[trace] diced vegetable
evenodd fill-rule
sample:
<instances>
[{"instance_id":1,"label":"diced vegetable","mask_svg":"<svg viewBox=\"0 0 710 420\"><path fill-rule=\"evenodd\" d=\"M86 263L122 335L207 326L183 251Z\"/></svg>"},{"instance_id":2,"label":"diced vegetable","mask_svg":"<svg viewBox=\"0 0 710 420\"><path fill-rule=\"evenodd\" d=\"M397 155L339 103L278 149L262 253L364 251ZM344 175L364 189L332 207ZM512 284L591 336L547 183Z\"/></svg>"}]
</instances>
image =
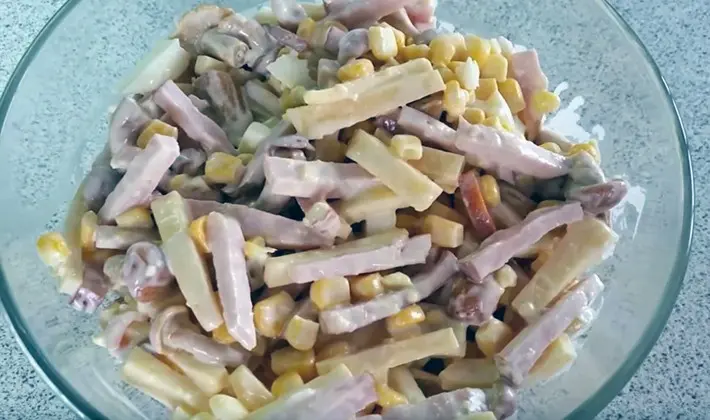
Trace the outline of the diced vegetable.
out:
<instances>
[{"instance_id":1,"label":"diced vegetable","mask_svg":"<svg viewBox=\"0 0 710 420\"><path fill-rule=\"evenodd\" d=\"M550 259L543 265L513 301L512 305L521 316L529 321L537 317L552 300L570 285L573 280L581 275L592 266L600 261L605 253L617 242L618 236L604 223L594 218L588 218L569 225L566 234L554 249Z\"/></svg>"},{"instance_id":2,"label":"diced vegetable","mask_svg":"<svg viewBox=\"0 0 710 420\"><path fill-rule=\"evenodd\" d=\"M290 347L286 347L275 351L271 354L271 369L275 374L280 375L290 371L296 371L305 380L311 380L316 376L315 365L315 355L312 349L305 351L300 351Z\"/></svg>"},{"instance_id":3,"label":"diced vegetable","mask_svg":"<svg viewBox=\"0 0 710 420\"><path fill-rule=\"evenodd\" d=\"M344 364L355 375L367 372L375 373L427 357L438 356L455 356L459 354L460 349L459 343L452 329L448 328L390 344L384 344L350 355L323 360L315 364L320 375L328 373L339 364Z\"/></svg>"},{"instance_id":4,"label":"diced vegetable","mask_svg":"<svg viewBox=\"0 0 710 420\"><path fill-rule=\"evenodd\" d=\"M358 122L383 114L408 103L445 89L444 84L438 72L434 71L427 60L419 59L383 70L372 75L325 90L307 92L304 98L309 105L288 110L285 117L293 123L299 133L309 138L317 139Z\"/></svg>"},{"instance_id":5,"label":"diced vegetable","mask_svg":"<svg viewBox=\"0 0 710 420\"><path fill-rule=\"evenodd\" d=\"M271 391L275 398L279 398L297 389L301 388L304 384L303 380L297 372L292 370L281 375L277 378L274 381L271 388Z\"/></svg>"},{"instance_id":6,"label":"diced vegetable","mask_svg":"<svg viewBox=\"0 0 710 420\"><path fill-rule=\"evenodd\" d=\"M409 370L406 366L399 366L389 370L389 380L388 382L393 389L406 397L407 401L411 404L416 404L425 400L426 398Z\"/></svg>"},{"instance_id":7,"label":"diced vegetable","mask_svg":"<svg viewBox=\"0 0 710 420\"><path fill-rule=\"evenodd\" d=\"M420 159L410 160L407 163L427 176L438 185L446 192L450 194L454 193L458 185L458 180L463 170L465 163L465 158L460 155L428 147L422 147L422 155Z\"/></svg>"},{"instance_id":8,"label":"diced vegetable","mask_svg":"<svg viewBox=\"0 0 710 420\"><path fill-rule=\"evenodd\" d=\"M135 347L129 354L122 369L122 379L145 393L171 406L185 404L197 410L207 407L207 399L200 389L185 376L172 370L170 367L139 347Z\"/></svg>"},{"instance_id":9,"label":"diced vegetable","mask_svg":"<svg viewBox=\"0 0 710 420\"><path fill-rule=\"evenodd\" d=\"M492 357L504 348L512 339L514 334L511 328L503 322L495 318L491 318L477 329L475 339L477 346L486 357Z\"/></svg>"},{"instance_id":10,"label":"diced vegetable","mask_svg":"<svg viewBox=\"0 0 710 420\"><path fill-rule=\"evenodd\" d=\"M344 277L328 277L319 279L312 284L310 290L310 296L311 300L321 311L344 304L349 304L351 299L350 294L350 286L348 280Z\"/></svg>"},{"instance_id":11,"label":"diced vegetable","mask_svg":"<svg viewBox=\"0 0 710 420\"><path fill-rule=\"evenodd\" d=\"M211 281L203 260L189 235L184 232L178 232L171 236L162 246L171 271L175 276L182 293L186 298L188 305L192 310L203 329L210 332L223 323L222 315L216 297L212 290Z\"/></svg>"},{"instance_id":12,"label":"diced vegetable","mask_svg":"<svg viewBox=\"0 0 710 420\"><path fill-rule=\"evenodd\" d=\"M289 54L281 56L272 63L266 67L271 76L275 78L285 87L291 89L300 86L310 89L316 86L315 81L309 76L309 72L306 60L301 59L294 55Z\"/></svg>"},{"instance_id":13,"label":"diced vegetable","mask_svg":"<svg viewBox=\"0 0 710 420\"><path fill-rule=\"evenodd\" d=\"M312 349L315 344L319 330L319 324L315 322L296 315L288 323L284 333L284 337L293 348L302 351Z\"/></svg>"},{"instance_id":14,"label":"diced vegetable","mask_svg":"<svg viewBox=\"0 0 710 420\"><path fill-rule=\"evenodd\" d=\"M164 83L165 81L178 78L188 67L190 63L190 54L181 47L178 39L160 40L154 47L152 51L139 61L132 75L126 81L122 90L123 95L141 94L145 94L154 90Z\"/></svg>"},{"instance_id":15,"label":"diced vegetable","mask_svg":"<svg viewBox=\"0 0 710 420\"><path fill-rule=\"evenodd\" d=\"M528 377L524 385L529 386L547 380L567 369L576 359L577 355L574 345L567 334L563 334L550 344L535 363L531 369Z\"/></svg>"},{"instance_id":16,"label":"diced vegetable","mask_svg":"<svg viewBox=\"0 0 710 420\"><path fill-rule=\"evenodd\" d=\"M460 224L435 215L429 215L424 218L421 228L421 233L428 233L432 235L432 244L445 248L457 248L463 243L464 235L464 227Z\"/></svg>"},{"instance_id":17,"label":"diced vegetable","mask_svg":"<svg viewBox=\"0 0 710 420\"><path fill-rule=\"evenodd\" d=\"M377 213L393 212L398 209L408 207L406 200L402 197L396 194L386 186L381 185L363 192L351 198L340 201L335 207L337 212L349 223L356 223L367 219L370 214Z\"/></svg>"},{"instance_id":18,"label":"diced vegetable","mask_svg":"<svg viewBox=\"0 0 710 420\"><path fill-rule=\"evenodd\" d=\"M441 188L424 175L402 160L395 158L377 138L359 129L351 141L346 155L359 164L394 192L403 198L418 211L426 210L442 192Z\"/></svg>"},{"instance_id":19,"label":"diced vegetable","mask_svg":"<svg viewBox=\"0 0 710 420\"><path fill-rule=\"evenodd\" d=\"M248 416L249 412L239 400L233 397L223 394L219 394L210 398L209 405L211 411L217 420L240 420L245 418Z\"/></svg>"},{"instance_id":20,"label":"diced vegetable","mask_svg":"<svg viewBox=\"0 0 710 420\"><path fill-rule=\"evenodd\" d=\"M255 375L245 366L243 365L238 367L229 377L229 382L235 395L242 404L250 411L256 410L268 404L274 400L273 395Z\"/></svg>"},{"instance_id":21,"label":"diced vegetable","mask_svg":"<svg viewBox=\"0 0 710 420\"><path fill-rule=\"evenodd\" d=\"M181 232L187 232L190 224L191 217L186 203L179 193L174 191L166 195L156 199L151 202L151 210L156 222L162 241L166 242L175 234Z\"/></svg>"},{"instance_id":22,"label":"diced vegetable","mask_svg":"<svg viewBox=\"0 0 710 420\"><path fill-rule=\"evenodd\" d=\"M163 353L168 360L176 366L208 397L218 394L222 390L228 385L228 373L224 366L209 364L197 360L191 355L183 352L171 351Z\"/></svg>"},{"instance_id":23,"label":"diced vegetable","mask_svg":"<svg viewBox=\"0 0 710 420\"><path fill-rule=\"evenodd\" d=\"M272 129L267 126L258 122L252 122L248 127L239 145L239 154L254 153L257 149L262 140L268 137Z\"/></svg>"},{"instance_id":24,"label":"diced vegetable","mask_svg":"<svg viewBox=\"0 0 710 420\"><path fill-rule=\"evenodd\" d=\"M295 308L295 303L290 295L283 291L268 298L259 301L254 307L254 320L257 331L263 336L271 338L276 338L280 337L282 331L291 313Z\"/></svg>"},{"instance_id":25,"label":"diced vegetable","mask_svg":"<svg viewBox=\"0 0 710 420\"><path fill-rule=\"evenodd\" d=\"M499 374L495 362L491 359L462 359L455 361L446 367L439 375L441 382L442 388L447 391L466 387L479 388L490 388L499 378Z\"/></svg>"}]
</instances>

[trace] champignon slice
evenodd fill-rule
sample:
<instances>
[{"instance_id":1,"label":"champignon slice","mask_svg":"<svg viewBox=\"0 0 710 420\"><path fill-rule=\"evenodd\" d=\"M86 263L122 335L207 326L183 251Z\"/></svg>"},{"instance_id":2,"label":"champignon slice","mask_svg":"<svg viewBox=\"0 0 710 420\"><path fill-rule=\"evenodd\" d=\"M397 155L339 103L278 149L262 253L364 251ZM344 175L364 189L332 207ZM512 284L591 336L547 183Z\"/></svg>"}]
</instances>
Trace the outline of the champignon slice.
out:
<instances>
[{"instance_id":1,"label":"champignon slice","mask_svg":"<svg viewBox=\"0 0 710 420\"><path fill-rule=\"evenodd\" d=\"M232 144L238 145L247 128L254 120L251 110L246 100L244 91L236 87L230 75L224 72L212 70L199 77L194 83L198 90L203 93L207 97L223 123L223 127L228 137Z\"/></svg>"},{"instance_id":2,"label":"champignon slice","mask_svg":"<svg viewBox=\"0 0 710 420\"><path fill-rule=\"evenodd\" d=\"M536 361L551 342L561 335L574 319L578 317L589 303L604 290L604 285L597 276L593 275L585 279L569 292L563 296L535 322L525 328L509 343L494 358L502 376L509 378L516 386L521 384Z\"/></svg>"},{"instance_id":3,"label":"champignon slice","mask_svg":"<svg viewBox=\"0 0 710 420\"><path fill-rule=\"evenodd\" d=\"M365 54L370 50L369 43L369 34L367 29L361 28L354 29L346 33L339 41L337 55L338 53L338 60L341 64L345 64L351 59L357 58Z\"/></svg>"},{"instance_id":4,"label":"champignon slice","mask_svg":"<svg viewBox=\"0 0 710 420\"><path fill-rule=\"evenodd\" d=\"M281 45L292 49L298 52L304 52L308 47L307 41L294 33L279 26L273 25L268 27L268 31L271 36Z\"/></svg>"},{"instance_id":5,"label":"champignon slice","mask_svg":"<svg viewBox=\"0 0 710 420\"><path fill-rule=\"evenodd\" d=\"M399 127L408 132L419 137L422 141L451 152L457 153L459 152L455 145L456 141L456 130L422 112L404 105L397 119L397 123Z\"/></svg>"},{"instance_id":6,"label":"champignon slice","mask_svg":"<svg viewBox=\"0 0 710 420\"><path fill-rule=\"evenodd\" d=\"M106 347L112 355L117 356L119 351L123 350L136 345L141 341L146 340L148 337L145 332L136 336L137 329L130 329L134 323L140 323L147 331L147 325L148 317L136 311L128 311L111 318L104 331L104 335L106 342Z\"/></svg>"},{"instance_id":7,"label":"champignon slice","mask_svg":"<svg viewBox=\"0 0 710 420\"><path fill-rule=\"evenodd\" d=\"M498 177L508 182L514 182L514 174L520 174L532 176L539 179L550 179L565 175L571 170L567 158L539 147L521 136L479 124L471 125L465 119L461 119L455 138L455 146L460 152L464 153L469 161L486 170L497 173Z\"/></svg>"},{"instance_id":8,"label":"champignon slice","mask_svg":"<svg viewBox=\"0 0 710 420\"><path fill-rule=\"evenodd\" d=\"M249 354L246 350L219 343L195 331L194 327L189 323L187 307L182 306L172 306L164 310L153 320L149 336L151 345L159 353L163 353L167 350L181 350L191 354L199 361L210 364L217 364L229 366L238 366L247 362L249 358Z\"/></svg>"},{"instance_id":9,"label":"champignon slice","mask_svg":"<svg viewBox=\"0 0 710 420\"><path fill-rule=\"evenodd\" d=\"M112 115L109 130L109 145L112 155L119 153L125 146L134 145L137 138L143 128L150 120L149 116L133 98L129 97L125 97L121 101Z\"/></svg>"},{"instance_id":10,"label":"champignon slice","mask_svg":"<svg viewBox=\"0 0 710 420\"><path fill-rule=\"evenodd\" d=\"M229 334L247 350L252 350L256 345L256 335L254 323L249 281L244 253L244 237L239 221L214 212L209 214L206 227L209 247L212 253L218 289L223 309L223 316Z\"/></svg>"},{"instance_id":11,"label":"champignon slice","mask_svg":"<svg viewBox=\"0 0 710 420\"><path fill-rule=\"evenodd\" d=\"M187 13L181 18L177 25L177 29L175 36L179 37L182 47L189 51L193 55L197 55L196 46L202 35L209 29L216 27L224 18L234 13L232 10L212 5L201 5Z\"/></svg>"},{"instance_id":12,"label":"champignon slice","mask_svg":"<svg viewBox=\"0 0 710 420\"><path fill-rule=\"evenodd\" d=\"M306 12L303 7L294 0L271 0L270 3L273 12L277 18L280 25L290 30L294 31L297 29L300 22L308 17Z\"/></svg>"},{"instance_id":13,"label":"champignon slice","mask_svg":"<svg viewBox=\"0 0 710 420\"><path fill-rule=\"evenodd\" d=\"M308 249L328 245L323 237L314 230L297 221L242 205L234 204L223 204L213 201L186 200L195 219L213 212L218 212L236 219L241 224L245 238L251 238L259 236L264 238L266 243L270 246L282 249Z\"/></svg>"},{"instance_id":14,"label":"champignon slice","mask_svg":"<svg viewBox=\"0 0 710 420\"><path fill-rule=\"evenodd\" d=\"M121 276L130 294L139 302L148 302L163 298L171 293L174 279L168 268L166 259L160 247L150 242L137 242L128 249L121 270Z\"/></svg>"},{"instance_id":15,"label":"champignon slice","mask_svg":"<svg viewBox=\"0 0 710 420\"><path fill-rule=\"evenodd\" d=\"M562 205L540 209L529 214L522 223L503 230L498 231L486 239L477 251L463 259L459 263L461 269L473 282L482 282L485 277L501 267L518 253L527 249L541 239L545 234L558 227L578 221L585 216L579 203L571 203Z\"/></svg>"},{"instance_id":16,"label":"champignon slice","mask_svg":"<svg viewBox=\"0 0 710 420\"><path fill-rule=\"evenodd\" d=\"M103 300L111 286L110 280L105 276L101 270L86 263L84 267L81 285L70 299L70 305L77 310L89 313L92 313L96 310Z\"/></svg>"},{"instance_id":17,"label":"champignon slice","mask_svg":"<svg viewBox=\"0 0 710 420\"><path fill-rule=\"evenodd\" d=\"M93 164L91 169L84 182L83 188L81 189L85 204L88 210L98 212L103 205L106 199L115 188L121 177L119 173L110 167L109 160L110 152L106 148Z\"/></svg>"},{"instance_id":18,"label":"champignon slice","mask_svg":"<svg viewBox=\"0 0 710 420\"><path fill-rule=\"evenodd\" d=\"M199 143L208 154L215 152L223 152L231 154L236 154L236 150L229 141L224 131L213 121L197 109L186 95L172 81L168 81L154 93L155 100L186 133L190 137Z\"/></svg>"},{"instance_id":19,"label":"champignon slice","mask_svg":"<svg viewBox=\"0 0 710 420\"><path fill-rule=\"evenodd\" d=\"M201 150L190 148L183 149L178 157L171 167L171 171L176 174L186 174L192 176L194 176L199 173L200 169L206 162L206 154Z\"/></svg>"},{"instance_id":20,"label":"champignon slice","mask_svg":"<svg viewBox=\"0 0 710 420\"><path fill-rule=\"evenodd\" d=\"M432 265L412 279L413 288L408 288L385 294L362 303L324 311L320 312L320 322L323 332L327 334L341 334L351 332L385 318L395 314L407 306L420 301L428 297L435 291L442 287L458 270L456 257L447 251L442 254L437 263Z\"/></svg>"},{"instance_id":21,"label":"champignon slice","mask_svg":"<svg viewBox=\"0 0 710 420\"><path fill-rule=\"evenodd\" d=\"M612 180L605 183L578 188L568 191L565 195L568 200L580 202L583 209L587 212L593 214L601 214L610 210L619 204L624 198L628 192L628 183L622 180Z\"/></svg>"},{"instance_id":22,"label":"champignon slice","mask_svg":"<svg viewBox=\"0 0 710 420\"><path fill-rule=\"evenodd\" d=\"M146 200L158 185L161 179L180 153L178 145L174 138L156 134L149 142L145 149L131 161L124 176L119 182L116 187L108 196L98 215L102 221L112 221L120 214Z\"/></svg>"}]
</instances>

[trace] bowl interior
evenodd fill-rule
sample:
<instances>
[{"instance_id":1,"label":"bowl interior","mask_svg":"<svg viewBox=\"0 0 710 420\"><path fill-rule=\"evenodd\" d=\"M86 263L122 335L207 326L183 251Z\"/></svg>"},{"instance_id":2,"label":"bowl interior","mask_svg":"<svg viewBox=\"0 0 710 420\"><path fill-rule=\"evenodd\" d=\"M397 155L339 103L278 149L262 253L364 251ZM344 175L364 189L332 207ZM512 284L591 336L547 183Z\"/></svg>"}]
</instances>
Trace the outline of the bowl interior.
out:
<instances>
[{"instance_id":1,"label":"bowl interior","mask_svg":"<svg viewBox=\"0 0 710 420\"><path fill-rule=\"evenodd\" d=\"M621 237L614 256L605 262L599 272L608 285L604 306L569 373L544 385L524 392L520 418L593 417L610 401L633 374L657 338L675 301L686 267L692 220L692 185L687 148L674 106L654 64L633 34L604 1L568 0L541 2L529 0L504 0L482 7L477 2L442 0L439 5L439 18L465 31L507 36L515 43L538 49L545 71L562 98L562 109L547 123L577 140L599 139L606 174L624 176L634 186L624 204L614 215L614 225ZM99 328L95 318L72 311L66 304L67 297L58 295L53 281L35 254L34 240L43 231L59 228L75 190L105 141L109 107L117 101L116 85L154 41L169 35L180 15L198 2L190 0L144 0L108 3L97 0L70 0L46 27L21 62L0 103L0 177L6 184L0 191L0 259L2 266L0 293L8 317L21 342L42 375L79 414L92 418L160 418L164 410L151 400L121 383L117 363L90 341ZM259 1L220 2L240 11L255 7Z\"/></svg>"}]
</instances>

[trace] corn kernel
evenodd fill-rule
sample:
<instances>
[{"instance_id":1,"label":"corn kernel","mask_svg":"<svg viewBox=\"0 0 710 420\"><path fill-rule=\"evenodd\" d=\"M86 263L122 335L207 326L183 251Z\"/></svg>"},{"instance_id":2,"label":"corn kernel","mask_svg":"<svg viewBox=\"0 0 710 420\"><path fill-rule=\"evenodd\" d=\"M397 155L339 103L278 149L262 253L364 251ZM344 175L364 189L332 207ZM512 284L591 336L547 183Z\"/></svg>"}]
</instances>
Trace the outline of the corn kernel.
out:
<instances>
[{"instance_id":1,"label":"corn kernel","mask_svg":"<svg viewBox=\"0 0 710 420\"><path fill-rule=\"evenodd\" d=\"M430 54L430 48L428 45L418 44L410 45L405 47L402 51L403 58L407 61L409 61L420 58L428 58Z\"/></svg>"},{"instance_id":2,"label":"corn kernel","mask_svg":"<svg viewBox=\"0 0 710 420\"><path fill-rule=\"evenodd\" d=\"M353 60L340 68L337 73L338 79L343 82L355 80L369 75L375 73L373 62L364 58Z\"/></svg>"},{"instance_id":3,"label":"corn kernel","mask_svg":"<svg viewBox=\"0 0 710 420\"><path fill-rule=\"evenodd\" d=\"M243 166L245 166L249 164L254 157L254 155L249 153L242 153L237 156L237 158L241 161Z\"/></svg>"},{"instance_id":4,"label":"corn kernel","mask_svg":"<svg viewBox=\"0 0 710 420\"><path fill-rule=\"evenodd\" d=\"M568 156L573 156L578 153L587 152L598 164L600 161L600 154L595 142L591 142L575 144L570 148L568 152Z\"/></svg>"},{"instance_id":5,"label":"corn kernel","mask_svg":"<svg viewBox=\"0 0 710 420\"><path fill-rule=\"evenodd\" d=\"M469 91L473 91L477 89L479 85L480 71L478 64L469 57L460 65L458 65L454 71L457 79L463 88Z\"/></svg>"},{"instance_id":6,"label":"corn kernel","mask_svg":"<svg viewBox=\"0 0 710 420\"><path fill-rule=\"evenodd\" d=\"M465 63L462 61L451 61L447 66L452 72L456 73L457 69Z\"/></svg>"},{"instance_id":7,"label":"corn kernel","mask_svg":"<svg viewBox=\"0 0 710 420\"><path fill-rule=\"evenodd\" d=\"M254 305L254 320L255 326L258 332L265 337L274 338L280 337L285 325L296 305L293 299L288 293L281 291L279 293L260 301Z\"/></svg>"},{"instance_id":8,"label":"corn kernel","mask_svg":"<svg viewBox=\"0 0 710 420\"><path fill-rule=\"evenodd\" d=\"M559 108L560 104L560 100L559 96L552 92L544 90L540 90L533 93L531 100L532 109L536 112L540 114L545 114L549 113L554 112Z\"/></svg>"},{"instance_id":9,"label":"corn kernel","mask_svg":"<svg viewBox=\"0 0 710 420\"><path fill-rule=\"evenodd\" d=\"M397 272L384 276L381 281L384 287L388 290L399 290L410 287L413 287L410 277L403 273L399 272Z\"/></svg>"},{"instance_id":10,"label":"corn kernel","mask_svg":"<svg viewBox=\"0 0 710 420\"><path fill-rule=\"evenodd\" d=\"M451 81L455 81L456 80L456 76L454 72L450 69L447 67L439 67L435 69L440 73L440 74L444 83L447 83Z\"/></svg>"},{"instance_id":11,"label":"corn kernel","mask_svg":"<svg viewBox=\"0 0 710 420\"><path fill-rule=\"evenodd\" d=\"M310 291L310 297L314 304L322 311L338 305L350 303L350 290L348 280L344 277L334 277L332 278L325 278L318 280L312 284Z\"/></svg>"},{"instance_id":12,"label":"corn kernel","mask_svg":"<svg viewBox=\"0 0 710 420\"><path fill-rule=\"evenodd\" d=\"M482 109L478 108L467 108L463 115L464 119L471 124L482 124L486 117L485 113Z\"/></svg>"},{"instance_id":13,"label":"corn kernel","mask_svg":"<svg viewBox=\"0 0 710 420\"><path fill-rule=\"evenodd\" d=\"M517 274L510 265L506 264L494 273L494 277L496 281L501 287L506 288L515 287L517 283Z\"/></svg>"},{"instance_id":14,"label":"corn kernel","mask_svg":"<svg viewBox=\"0 0 710 420\"><path fill-rule=\"evenodd\" d=\"M481 77L486 78L492 78L499 82L506 80L508 71L508 60L500 54L492 54L485 62L480 68Z\"/></svg>"},{"instance_id":15,"label":"corn kernel","mask_svg":"<svg viewBox=\"0 0 710 420\"><path fill-rule=\"evenodd\" d=\"M384 287L382 284L382 277L378 272L353 278L350 281L351 294L357 301L366 301L378 296L384 292Z\"/></svg>"},{"instance_id":16,"label":"corn kernel","mask_svg":"<svg viewBox=\"0 0 710 420\"><path fill-rule=\"evenodd\" d=\"M451 38L446 35L439 35L431 41L429 58L434 66L447 66L453 59L457 50L455 42Z\"/></svg>"},{"instance_id":17,"label":"corn kernel","mask_svg":"<svg viewBox=\"0 0 710 420\"><path fill-rule=\"evenodd\" d=\"M408 404L408 400L405 396L389 387L388 385L380 383L376 383L375 387L378 399L377 403L385 410L404 404Z\"/></svg>"},{"instance_id":18,"label":"corn kernel","mask_svg":"<svg viewBox=\"0 0 710 420\"><path fill-rule=\"evenodd\" d=\"M443 104L444 109L451 117L456 118L460 116L464 113L469 97L469 95L467 91L461 88L459 82L454 80L447 83L444 93Z\"/></svg>"},{"instance_id":19,"label":"corn kernel","mask_svg":"<svg viewBox=\"0 0 710 420\"><path fill-rule=\"evenodd\" d=\"M487 118L482 122L482 124L499 130L504 130L504 126L503 128L500 118L498 116L494 115Z\"/></svg>"},{"instance_id":20,"label":"corn kernel","mask_svg":"<svg viewBox=\"0 0 710 420\"><path fill-rule=\"evenodd\" d=\"M211 332L213 340L220 343L225 344L232 344L236 342L236 341L230 334L227 329L226 324L221 324L221 325Z\"/></svg>"},{"instance_id":21,"label":"corn kernel","mask_svg":"<svg viewBox=\"0 0 710 420\"><path fill-rule=\"evenodd\" d=\"M563 152L562 151L559 145L555 143L549 142L548 142L541 145L539 146L542 147L542 148L554 153L560 154Z\"/></svg>"},{"instance_id":22,"label":"corn kernel","mask_svg":"<svg viewBox=\"0 0 710 420\"><path fill-rule=\"evenodd\" d=\"M71 253L70 248L61 234L57 232L49 232L41 235L38 239L36 245L40 257L46 265L56 270L66 263Z\"/></svg>"},{"instance_id":23,"label":"corn kernel","mask_svg":"<svg viewBox=\"0 0 710 420\"><path fill-rule=\"evenodd\" d=\"M423 322L426 318L425 312L423 310L420 306L415 304L405 308L398 312L398 313L387 318L386 325L388 330L401 328L416 324Z\"/></svg>"},{"instance_id":24,"label":"corn kernel","mask_svg":"<svg viewBox=\"0 0 710 420\"><path fill-rule=\"evenodd\" d=\"M304 381L296 371L290 371L283 374L276 378L272 384L271 389L271 393L277 398L282 396L304 385Z\"/></svg>"},{"instance_id":25,"label":"corn kernel","mask_svg":"<svg viewBox=\"0 0 710 420\"><path fill-rule=\"evenodd\" d=\"M303 318L296 314L288 323L284 333L284 337L291 346L297 350L306 351L312 349L316 342L319 330L319 323Z\"/></svg>"},{"instance_id":26,"label":"corn kernel","mask_svg":"<svg viewBox=\"0 0 710 420\"><path fill-rule=\"evenodd\" d=\"M144 228L149 229L154 227L154 223L149 209L144 207L135 207L135 208L128 210L116 217L116 222L119 227L134 228Z\"/></svg>"},{"instance_id":27,"label":"corn kernel","mask_svg":"<svg viewBox=\"0 0 710 420\"><path fill-rule=\"evenodd\" d=\"M491 53L491 44L489 40L481 38L474 35L470 35L465 38L465 40L468 56L477 62L479 66L483 65L487 60Z\"/></svg>"},{"instance_id":28,"label":"corn kernel","mask_svg":"<svg viewBox=\"0 0 710 420\"><path fill-rule=\"evenodd\" d=\"M493 176L489 175L482 175L479 180L479 184L483 198L486 204L491 208L495 207L499 205L501 201L500 192L497 180Z\"/></svg>"},{"instance_id":29,"label":"corn kernel","mask_svg":"<svg viewBox=\"0 0 710 420\"><path fill-rule=\"evenodd\" d=\"M299 24L296 32L298 36L308 41L310 40L316 25L316 23L313 19L309 17L301 21Z\"/></svg>"},{"instance_id":30,"label":"corn kernel","mask_svg":"<svg viewBox=\"0 0 710 420\"><path fill-rule=\"evenodd\" d=\"M498 83L498 89L508 105L512 113L516 114L523 110L526 106L520 85L516 80L511 78Z\"/></svg>"},{"instance_id":31,"label":"corn kernel","mask_svg":"<svg viewBox=\"0 0 710 420\"><path fill-rule=\"evenodd\" d=\"M336 341L326 345L318 352L316 356L316 360L318 361L344 356L351 354L355 352L355 350L351 344L346 341Z\"/></svg>"},{"instance_id":32,"label":"corn kernel","mask_svg":"<svg viewBox=\"0 0 710 420\"><path fill-rule=\"evenodd\" d=\"M190 420L215 420L215 418L211 413L207 412L200 412L192 417Z\"/></svg>"},{"instance_id":33,"label":"corn kernel","mask_svg":"<svg viewBox=\"0 0 710 420\"><path fill-rule=\"evenodd\" d=\"M177 139L178 135L178 129L160 120L154 119L145 127L139 136L136 142L136 145L141 148L145 148L149 142L155 134L159 134L175 138Z\"/></svg>"},{"instance_id":34,"label":"corn kernel","mask_svg":"<svg viewBox=\"0 0 710 420\"><path fill-rule=\"evenodd\" d=\"M269 255L277 251L275 248L266 247L265 244L264 238L260 237L255 237L245 242L244 247L244 251L245 257L249 260L253 260L261 262L264 262Z\"/></svg>"},{"instance_id":35,"label":"corn kernel","mask_svg":"<svg viewBox=\"0 0 710 420\"><path fill-rule=\"evenodd\" d=\"M286 347L275 351L271 354L271 368L276 375L281 375L289 371L296 371L306 382L312 379L316 376L315 359L315 355L313 350L304 351L300 351L290 347Z\"/></svg>"},{"instance_id":36,"label":"corn kernel","mask_svg":"<svg viewBox=\"0 0 710 420\"><path fill-rule=\"evenodd\" d=\"M481 78L479 81L479 85L475 92L476 99L485 101L489 99L495 92L498 92L498 85L496 80L492 78Z\"/></svg>"},{"instance_id":37,"label":"corn kernel","mask_svg":"<svg viewBox=\"0 0 710 420\"><path fill-rule=\"evenodd\" d=\"M280 98L280 103L283 110L285 111L291 108L294 108L305 105L304 96L306 89L302 86L297 86L292 89L285 89L283 93Z\"/></svg>"},{"instance_id":38,"label":"corn kernel","mask_svg":"<svg viewBox=\"0 0 710 420\"><path fill-rule=\"evenodd\" d=\"M209 247L207 243L206 230L206 224L207 216L203 216L199 218L192 221L189 226L188 232L190 236L200 252L205 253L210 253Z\"/></svg>"},{"instance_id":39,"label":"corn kernel","mask_svg":"<svg viewBox=\"0 0 710 420\"><path fill-rule=\"evenodd\" d=\"M80 223L80 238L82 250L91 251L95 249L95 234L98 223L98 218L96 214L92 211L87 211L82 217Z\"/></svg>"},{"instance_id":40,"label":"corn kernel","mask_svg":"<svg viewBox=\"0 0 710 420\"><path fill-rule=\"evenodd\" d=\"M394 33L395 38L396 40L396 44L398 48L398 51L401 51L406 45L406 35L401 31L393 27L391 28Z\"/></svg>"},{"instance_id":41,"label":"corn kernel","mask_svg":"<svg viewBox=\"0 0 710 420\"><path fill-rule=\"evenodd\" d=\"M421 141L418 137L411 135L394 135L390 142L389 149L392 154L404 160L418 160L422 158L423 150Z\"/></svg>"},{"instance_id":42,"label":"corn kernel","mask_svg":"<svg viewBox=\"0 0 710 420\"><path fill-rule=\"evenodd\" d=\"M391 27L373 26L368 29L370 50L377 59L381 61L385 61L396 56L398 52L398 47L396 37L394 32Z\"/></svg>"},{"instance_id":43,"label":"corn kernel","mask_svg":"<svg viewBox=\"0 0 710 420\"><path fill-rule=\"evenodd\" d=\"M208 183L215 184L230 184L235 182L239 171L244 170L244 166L240 158L223 152L214 152L208 159L205 166L205 179Z\"/></svg>"},{"instance_id":44,"label":"corn kernel","mask_svg":"<svg viewBox=\"0 0 710 420\"><path fill-rule=\"evenodd\" d=\"M186 174L180 174L175 176L171 179L170 180L168 184L168 189L172 191L180 190L190 179L190 176Z\"/></svg>"},{"instance_id":45,"label":"corn kernel","mask_svg":"<svg viewBox=\"0 0 710 420\"><path fill-rule=\"evenodd\" d=\"M456 32L446 35L452 44L455 46L456 50L453 60L461 62L465 61L468 57L468 54L465 39L463 34Z\"/></svg>"},{"instance_id":46,"label":"corn kernel","mask_svg":"<svg viewBox=\"0 0 710 420\"><path fill-rule=\"evenodd\" d=\"M234 393L238 399L248 410L253 411L273 401L274 399L272 394L266 387L254 374L246 365L241 365L235 369L229 377L229 382Z\"/></svg>"}]
</instances>

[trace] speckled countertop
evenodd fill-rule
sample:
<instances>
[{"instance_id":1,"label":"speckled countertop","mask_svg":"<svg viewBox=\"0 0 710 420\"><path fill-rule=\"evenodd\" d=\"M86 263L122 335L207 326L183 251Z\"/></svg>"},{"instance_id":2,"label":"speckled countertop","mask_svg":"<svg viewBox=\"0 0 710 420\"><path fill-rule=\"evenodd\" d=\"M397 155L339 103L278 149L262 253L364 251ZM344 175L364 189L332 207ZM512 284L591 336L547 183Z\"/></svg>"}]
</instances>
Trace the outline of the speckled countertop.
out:
<instances>
[{"instance_id":1,"label":"speckled countertop","mask_svg":"<svg viewBox=\"0 0 710 420\"><path fill-rule=\"evenodd\" d=\"M698 419L710 416L710 352L710 285L708 281L710 254L710 196L702 192L710 179L710 159L702 154L703 145L710 136L710 117L706 111L707 84L710 79L710 45L707 41L710 37L710 3L692 0L669 2L658 0L610 0L639 35L659 65L676 100L687 131L697 189L694 245L684 286L665 331L641 368L620 394L601 414L599 418L660 419ZM4 322L0 320L0 419L69 419L75 416L35 373ZM4 87L22 54L45 23L64 1L60 0L0 0L0 91Z\"/></svg>"}]
</instances>

